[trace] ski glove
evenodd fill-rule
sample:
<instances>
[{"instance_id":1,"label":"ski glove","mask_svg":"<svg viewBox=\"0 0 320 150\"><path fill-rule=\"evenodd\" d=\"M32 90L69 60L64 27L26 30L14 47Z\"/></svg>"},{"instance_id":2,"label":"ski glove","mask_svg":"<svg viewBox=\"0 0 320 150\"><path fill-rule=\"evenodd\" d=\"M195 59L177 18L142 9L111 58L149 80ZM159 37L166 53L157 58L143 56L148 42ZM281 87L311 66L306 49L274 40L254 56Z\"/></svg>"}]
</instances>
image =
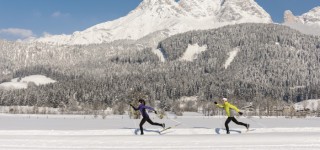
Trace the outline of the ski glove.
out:
<instances>
[{"instance_id":1,"label":"ski glove","mask_svg":"<svg viewBox=\"0 0 320 150\"><path fill-rule=\"evenodd\" d=\"M215 100L214 104L218 104Z\"/></svg>"},{"instance_id":2,"label":"ski glove","mask_svg":"<svg viewBox=\"0 0 320 150\"><path fill-rule=\"evenodd\" d=\"M240 114L238 115L243 115L243 113L241 112L237 112Z\"/></svg>"}]
</instances>

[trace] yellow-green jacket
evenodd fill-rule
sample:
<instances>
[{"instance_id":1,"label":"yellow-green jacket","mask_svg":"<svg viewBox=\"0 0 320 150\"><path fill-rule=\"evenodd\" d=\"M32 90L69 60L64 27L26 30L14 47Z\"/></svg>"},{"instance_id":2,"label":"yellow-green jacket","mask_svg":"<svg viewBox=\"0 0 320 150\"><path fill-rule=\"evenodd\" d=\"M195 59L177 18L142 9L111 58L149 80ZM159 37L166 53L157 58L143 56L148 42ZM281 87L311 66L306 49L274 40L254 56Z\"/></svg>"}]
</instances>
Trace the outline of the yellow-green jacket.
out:
<instances>
[{"instance_id":1,"label":"yellow-green jacket","mask_svg":"<svg viewBox=\"0 0 320 150\"><path fill-rule=\"evenodd\" d=\"M218 107L223 108L224 108L228 117L234 117L234 115L231 111L230 113L230 108L235 110L236 112L240 112L240 111L237 107L233 105L228 102L224 102L224 104L220 105L222 104L216 104Z\"/></svg>"}]
</instances>

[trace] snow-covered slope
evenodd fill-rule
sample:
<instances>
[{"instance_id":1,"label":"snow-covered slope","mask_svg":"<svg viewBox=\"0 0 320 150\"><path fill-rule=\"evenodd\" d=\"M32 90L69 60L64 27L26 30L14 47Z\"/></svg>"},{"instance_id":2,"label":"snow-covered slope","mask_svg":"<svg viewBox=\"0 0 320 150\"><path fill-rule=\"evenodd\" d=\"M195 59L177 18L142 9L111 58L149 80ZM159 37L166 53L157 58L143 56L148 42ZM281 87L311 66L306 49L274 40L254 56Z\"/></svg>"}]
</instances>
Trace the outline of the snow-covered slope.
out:
<instances>
[{"instance_id":1,"label":"snow-covered slope","mask_svg":"<svg viewBox=\"0 0 320 150\"><path fill-rule=\"evenodd\" d=\"M230 52L228 53L228 57L229 56L224 65L224 68L227 69L228 67L228 65L229 67L231 63L237 55L240 50L237 46L236 48L235 48Z\"/></svg>"},{"instance_id":2,"label":"snow-covered slope","mask_svg":"<svg viewBox=\"0 0 320 150\"><path fill-rule=\"evenodd\" d=\"M318 110L319 108L320 110L320 99L309 99L311 100L307 100L297 103L294 105L296 110L301 110L308 109L314 111Z\"/></svg>"},{"instance_id":3,"label":"snow-covered slope","mask_svg":"<svg viewBox=\"0 0 320 150\"><path fill-rule=\"evenodd\" d=\"M315 8L306 13L301 16L300 17L301 21L302 20L304 24L316 24L320 26L320 6L319 6Z\"/></svg>"},{"instance_id":4,"label":"snow-covered slope","mask_svg":"<svg viewBox=\"0 0 320 150\"><path fill-rule=\"evenodd\" d=\"M43 85L51 83L55 83L56 81L52 79L42 75L33 75L22 78L18 79L19 78L12 79L11 82L5 82L0 84L0 89L26 89L28 87L28 83L33 83L38 86L41 85Z\"/></svg>"},{"instance_id":5,"label":"snow-covered slope","mask_svg":"<svg viewBox=\"0 0 320 150\"><path fill-rule=\"evenodd\" d=\"M206 45L202 46L200 46L197 44L191 45L189 44L187 49L186 51L180 59L180 61L192 61L197 58L198 54L200 54L202 52L207 50L207 46Z\"/></svg>"},{"instance_id":6,"label":"snow-covered slope","mask_svg":"<svg viewBox=\"0 0 320 150\"><path fill-rule=\"evenodd\" d=\"M265 11L253 0L181 0L177 2L174 0L143 0L137 8L129 13L128 15L113 21L110 21L96 25L85 30L75 32L71 35L56 35L39 38L35 41L40 42L59 44L88 44L109 42L121 39L130 39L137 40L147 35L158 31L167 30L168 36L192 30L203 29L209 29L218 27L229 24L249 22L270 23L272 22L270 15Z\"/></svg>"},{"instance_id":7,"label":"snow-covered slope","mask_svg":"<svg viewBox=\"0 0 320 150\"><path fill-rule=\"evenodd\" d=\"M269 14L253 0L221 0L221 8L218 13L218 19L223 22L255 22L268 23L272 22L272 20Z\"/></svg>"}]
</instances>

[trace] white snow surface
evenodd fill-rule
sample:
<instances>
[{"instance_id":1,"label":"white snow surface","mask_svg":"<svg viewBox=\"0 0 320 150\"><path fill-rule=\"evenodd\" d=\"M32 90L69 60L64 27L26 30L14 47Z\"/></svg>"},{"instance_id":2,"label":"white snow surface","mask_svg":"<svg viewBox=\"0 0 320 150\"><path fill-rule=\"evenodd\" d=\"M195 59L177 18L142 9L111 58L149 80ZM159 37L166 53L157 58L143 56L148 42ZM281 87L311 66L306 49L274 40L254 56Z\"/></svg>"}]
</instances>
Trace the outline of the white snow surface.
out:
<instances>
[{"instance_id":1,"label":"white snow surface","mask_svg":"<svg viewBox=\"0 0 320 150\"><path fill-rule=\"evenodd\" d=\"M194 45L189 44L187 49L183 55L179 60L182 61L194 61L192 60L197 59L197 57L200 53L205 51L207 50L207 46L205 45L201 46L201 47L197 44L192 44Z\"/></svg>"},{"instance_id":2,"label":"white snow surface","mask_svg":"<svg viewBox=\"0 0 320 150\"><path fill-rule=\"evenodd\" d=\"M297 103L294 105L296 111L297 110L304 110L306 108L310 109L312 111L316 111L318 108L318 106L320 110L320 99L309 99L311 100L307 100Z\"/></svg>"},{"instance_id":3,"label":"white snow surface","mask_svg":"<svg viewBox=\"0 0 320 150\"><path fill-rule=\"evenodd\" d=\"M47 149L64 150L72 150L76 149L87 150L96 150L109 149L116 150L120 149L145 150L158 150L162 149L181 150L231 150L285 150L300 150L305 149L312 150L316 150L320 148L319 139L319 133L279 133L263 134L231 135L225 136L227 135L204 135L182 136L172 136L168 135L162 136L154 135L156 136L138 136L118 135L114 136L106 135L96 135L89 133L89 135L84 134L70 135L51 135L49 131L44 135L12 135L10 134L0 135L0 148L4 150L19 150L23 149L26 150L35 150L39 149L43 150Z\"/></svg>"},{"instance_id":4,"label":"white snow surface","mask_svg":"<svg viewBox=\"0 0 320 150\"><path fill-rule=\"evenodd\" d=\"M237 55L240 50L238 47L236 48L235 48L231 51L228 53L228 57L229 56L224 65L225 69L229 68L228 67Z\"/></svg>"},{"instance_id":5,"label":"white snow surface","mask_svg":"<svg viewBox=\"0 0 320 150\"><path fill-rule=\"evenodd\" d=\"M83 31L77 31L70 35L49 35L35 40L36 42L40 42L56 44L67 44L71 45L80 44L96 44L123 39L129 39L136 40L153 33L167 30L169 36L174 34L181 33L192 30L207 29L211 29L231 24L236 24L249 22L254 23L271 23L272 20L269 14L253 0L181 0L177 2L174 0L143 0L138 7L125 16L113 21L110 21L93 26Z\"/></svg>"},{"instance_id":6,"label":"white snow surface","mask_svg":"<svg viewBox=\"0 0 320 150\"><path fill-rule=\"evenodd\" d=\"M153 49L152 52L157 55L161 62L165 62L166 60L164 55L161 51L160 49Z\"/></svg>"},{"instance_id":7,"label":"white snow surface","mask_svg":"<svg viewBox=\"0 0 320 150\"><path fill-rule=\"evenodd\" d=\"M30 75L32 76L27 76L23 78L22 77L20 81L18 78L15 78L10 81L12 82L5 82L0 84L0 88L7 89L26 89L28 87L28 83L32 82L36 84L37 86L42 85L48 84L51 83L55 83L56 81L52 79L42 75Z\"/></svg>"},{"instance_id":8,"label":"white snow surface","mask_svg":"<svg viewBox=\"0 0 320 150\"><path fill-rule=\"evenodd\" d=\"M160 120L150 113L151 119L155 122L166 123L166 126L172 126L178 123L182 123L178 127L171 129L159 134L160 127L152 126L147 123L144 125L145 135L141 137L138 125L141 119L129 119L127 115L121 116L109 116L105 119L99 118L95 119L91 116L55 115L17 115L1 114L0 135L0 149L7 149L11 150L16 149L60 149L66 150L73 149L92 149L96 150L107 149L195 149L218 149L239 150L256 149L267 150L271 149L284 150L290 149L297 150L304 149L313 150L320 149L320 118L309 118L301 119L295 118L291 119L287 119L283 117L275 118L264 118L260 119L257 117L248 118L242 117L236 119L242 122L249 123L251 128L250 132L245 132L246 129L231 122L230 127L231 134L226 136L223 125L226 117L222 116L207 117L205 116L188 116L172 118L168 118Z\"/></svg>"},{"instance_id":9,"label":"white snow surface","mask_svg":"<svg viewBox=\"0 0 320 150\"><path fill-rule=\"evenodd\" d=\"M300 15L300 19L304 22L302 23L309 24L316 24L320 26L320 6L314 8L313 9L306 13L301 16Z\"/></svg>"},{"instance_id":10,"label":"white snow surface","mask_svg":"<svg viewBox=\"0 0 320 150\"><path fill-rule=\"evenodd\" d=\"M0 89L8 89L6 90L10 89L8 90L17 89L26 89L28 87L27 84L28 83L14 82L5 82L0 84Z\"/></svg>"}]
</instances>

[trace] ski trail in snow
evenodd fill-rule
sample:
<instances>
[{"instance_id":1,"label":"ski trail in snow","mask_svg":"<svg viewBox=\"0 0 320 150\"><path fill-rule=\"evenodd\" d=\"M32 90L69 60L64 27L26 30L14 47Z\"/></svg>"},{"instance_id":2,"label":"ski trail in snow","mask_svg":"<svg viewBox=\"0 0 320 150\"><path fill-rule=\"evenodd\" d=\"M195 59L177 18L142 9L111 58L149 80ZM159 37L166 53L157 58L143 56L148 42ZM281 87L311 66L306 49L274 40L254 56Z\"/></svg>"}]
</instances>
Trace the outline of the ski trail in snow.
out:
<instances>
[{"instance_id":1,"label":"ski trail in snow","mask_svg":"<svg viewBox=\"0 0 320 150\"><path fill-rule=\"evenodd\" d=\"M165 62L166 60L165 56L164 55L161 51L162 50L157 49L153 49L152 52L157 55L161 62Z\"/></svg>"},{"instance_id":2,"label":"ski trail in snow","mask_svg":"<svg viewBox=\"0 0 320 150\"><path fill-rule=\"evenodd\" d=\"M207 46L205 45L200 47L198 44L191 45L189 44L187 49L183 55L179 60L182 61L192 61L198 57L196 56L202 52L207 50Z\"/></svg>"},{"instance_id":3,"label":"ski trail in snow","mask_svg":"<svg viewBox=\"0 0 320 150\"><path fill-rule=\"evenodd\" d=\"M224 65L225 69L229 68L228 67L237 55L240 50L237 46L236 48L232 49L234 50L228 53L229 56Z\"/></svg>"},{"instance_id":4,"label":"ski trail in snow","mask_svg":"<svg viewBox=\"0 0 320 150\"><path fill-rule=\"evenodd\" d=\"M309 134L301 133L272 133L260 135L261 134L229 135L203 135L181 136L131 136L96 136L92 135L88 136L79 134L74 136L66 135L39 135L35 136L25 135L0 135L0 149L4 149L8 150L15 149L67 149L86 149L84 150L93 149L135 149L139 150L144 149L206 149L210 150L215 149L242 150L252 149L267 150L273 149L282 150L294 149L295 150L305 149L312 150L316 150L320 148L319 139L319 133L313 133Z\"/></svg>"}]
</instances>

